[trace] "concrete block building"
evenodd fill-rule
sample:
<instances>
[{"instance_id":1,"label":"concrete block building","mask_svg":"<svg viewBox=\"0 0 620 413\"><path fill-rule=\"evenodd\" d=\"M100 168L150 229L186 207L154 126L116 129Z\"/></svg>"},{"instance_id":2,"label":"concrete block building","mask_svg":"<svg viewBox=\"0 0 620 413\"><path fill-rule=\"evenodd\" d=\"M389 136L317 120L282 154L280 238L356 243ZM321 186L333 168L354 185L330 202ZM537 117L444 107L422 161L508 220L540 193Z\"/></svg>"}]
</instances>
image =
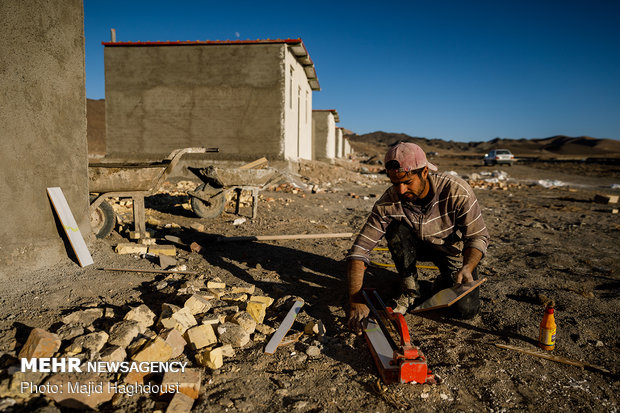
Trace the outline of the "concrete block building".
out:
<instances>
[{"instance_id":1,"label":"concrete block building","mask_svg":"<svg viewBox=\"0 0 620 413\"><path fill-rule=\"evenodd\" d=\"M86 108L84 64L84 31L83 6L81 0L59 0L52 2L45 0L2 0L0 4L0 37L6 40L0 44L0 90L2 95L0 117L0 209L4 213L0 233L0 279L6 281L14 268L33 269L53 265L68 259L71 249L64 245L65 234L57 220L46 191L46 187L61 187L74 217L84 238L91 233L88 211Z\"/></svg>"},{"instance_id":2,"label":"concrete block building","mask_svg":"<svg viewBox=\"0 0 620 413\"><path fill-rule=\"evenodd\" d=\"M344 146L343 129L341 128L336 128L336 156L341 159L344 155Z\"/></svg>"},{"instance_id":3,"label":"concrete block building","mask_svg":"<svg viewBox=\"0 0 620 413\"><path fill-rule=\"evenodd\" d=\"M344 150L343 157L347 158L348 157L352 154L352 148L348 139L346 138L344 138Z\"/></svg>"},{"instance_id":4,"label":"concrete block building","mask_svg":"<svg viewBox=\"0 0 620 413\"><path fill-rule=\"evenodd\" d=\"M331 160L338 157L337 151L338 147L337 142L336 127L336 123L340 121L338 112L334 109L321 110L317 109L312 111L312 136L314 151L314 159L319 160Z\"/></svg>"},{"instance_id":5,"label":"concrete block building","mask_svg":"<svg viewBox=\"0 0 620 413\"><path fill-rule=\"evenodd\" d=\"M135 158L157 158L177 148L194 146L217 147L221 150L218 159L251 160L264 156L271 160L312 159L312 92L320 89L314 65L301 39L232 41L129 42L104 42L107 147L108 157Z\"/></svg>"}]
</instances>

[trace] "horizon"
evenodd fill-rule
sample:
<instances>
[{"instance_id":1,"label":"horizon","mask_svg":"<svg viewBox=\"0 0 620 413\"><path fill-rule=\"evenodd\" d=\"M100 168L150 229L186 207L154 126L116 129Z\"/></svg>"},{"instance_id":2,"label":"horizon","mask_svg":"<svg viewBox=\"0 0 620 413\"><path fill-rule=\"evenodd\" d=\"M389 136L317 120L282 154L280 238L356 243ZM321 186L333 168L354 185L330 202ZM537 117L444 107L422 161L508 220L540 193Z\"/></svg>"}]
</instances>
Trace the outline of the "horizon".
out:
<instances>
[{"instance_id":1,"label":"horizon","mask_svg":"<svg viewBox=\"0 0 620 413\"><path fill-rule=\"evenodd\" d=\"M620 13L620 2L589 3L585 1L567 1L557 5L527 1L511 4L487 1L468 3L449 1L440 4L416 1L405 4L377 6L370 2L314 2L311 11L301 5L276 2L258 5L244 1L229 4L194 1L171 3L161 1L101 2L86 0L84 6L86 93L88 99L105 99L105 89L102 42L110 40L110 29L115 28L118 41L231 40L290 38L302 39L314 63L322 90L313 93L313 109L336 108L342 121L336 125L361 135L378 131L395 130L408 135L459 142L483 142L495 139L542 139L558 135L620 140L620 34L615 18ZM312 10L329 11L331 20L316 17Z\"/></svg>"}]
</instances>

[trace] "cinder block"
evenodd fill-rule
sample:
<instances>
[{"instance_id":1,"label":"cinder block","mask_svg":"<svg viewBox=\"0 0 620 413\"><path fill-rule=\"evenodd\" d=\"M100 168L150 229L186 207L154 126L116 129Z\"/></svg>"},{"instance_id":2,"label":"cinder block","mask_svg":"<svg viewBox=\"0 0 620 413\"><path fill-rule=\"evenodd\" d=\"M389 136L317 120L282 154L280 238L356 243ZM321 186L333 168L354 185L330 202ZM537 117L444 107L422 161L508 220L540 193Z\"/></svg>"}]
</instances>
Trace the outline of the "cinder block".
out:
<instances>
[{"instance_id":1,"label":"cinder block","mask_svg":"<svg viewBox=\"0 0 620 413\"><path fill-rule=\"evenodd\" d=\"M162 382L162 393L159 395L164 395L166 387L178 386L178 392L185 394L193 399L197 399L200 393L201 381L201 370L197 369L189 368L182 372L181 371L175 372L165 372Z\"/></svg>"},{"instance_id":2,"label":"cinder block","mask_svg":"<svg viewBox=\"0 0 620 413\"><path fill-rule=\"evenodd\" d=\"M187 330L184 335L187 341L192 349L197 350L213 344L217 343L217 338L211 325L203 324L198 326L193 327Z\"/></svg>"},{"instance_id":3,"label":"cinder block","mask_svg":"<svg viewBox=\"0 0 620 413\"><path fill-rule=\"evenodd\" d=\"M197 363L202 366L211 368L212 369L220 369L223 365L223 356L222 347L216 348L203 350L196 354L195 358Z\"/></svg>"},{"instance_id":4,"label":"cinder block","mask_svg":"<svg viewBox=\"0 0 620 413\"><path fill-rule=\"evenodd\" d=\"M34 328L31 332L26 342L18 355L19 358L24 358L28 359L35 358L43 358L52 357L56 351L60 348L61 342L60 338L56 335L40 328Z\"/></svg>"},{"instance_id":5,"label":"cinder block","mask_svg":"<svg viewBox=\"0 0 620 413\"><path fill-rule=\"evenodd\" d=\"M148 246L131 243L119 243L115 248L115 252L118 254L136 254L138 255L147 253L148 249Z\"/></svg>"}]
</instances>

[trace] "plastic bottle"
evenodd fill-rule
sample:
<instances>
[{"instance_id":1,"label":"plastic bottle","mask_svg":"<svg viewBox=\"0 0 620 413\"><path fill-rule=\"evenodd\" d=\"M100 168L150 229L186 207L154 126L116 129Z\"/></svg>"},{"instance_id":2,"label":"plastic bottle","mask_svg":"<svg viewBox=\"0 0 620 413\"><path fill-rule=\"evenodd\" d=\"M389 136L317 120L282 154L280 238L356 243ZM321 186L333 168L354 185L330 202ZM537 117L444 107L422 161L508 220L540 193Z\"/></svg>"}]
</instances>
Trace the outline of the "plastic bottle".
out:
<instances>
[{"instance_id":1,"label":"plastic bottle","mask_svg":"<svg viewBox=\"0 0 620 413\"><path fill-rule=\"evenodd\" d=\"M540 326L539 335L539 347L545 350L552 350L555 348L556 332L556 325L554 317L554 308L551 306L547 306Z\"/></svg>"}]
</instances>

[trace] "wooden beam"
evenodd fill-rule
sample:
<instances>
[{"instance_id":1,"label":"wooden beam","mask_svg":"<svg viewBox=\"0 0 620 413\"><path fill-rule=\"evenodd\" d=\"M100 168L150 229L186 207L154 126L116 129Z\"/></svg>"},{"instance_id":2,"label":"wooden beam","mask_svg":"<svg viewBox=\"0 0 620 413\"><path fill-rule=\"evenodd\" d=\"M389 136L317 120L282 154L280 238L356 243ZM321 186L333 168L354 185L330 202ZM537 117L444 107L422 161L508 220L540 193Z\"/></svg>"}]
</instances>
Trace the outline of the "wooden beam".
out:
<instances>
[{"instance_id":1,"label":"wooden beam","mask_svg":"<svg viewBox=\"0 0 620 413\"><path fill-rule=\"evenodd\" d=\"M218 239L218 242L228 242L251 241L259 241L282 240L314 239L329 238L349 238L353 236L353 233L328 233L324 234L302 234L280 235L264 235L248 236L226 237L222 237Z\"/></svg>"},{"instance_id":2,"label":"wooden beam","mask_svg":"<svg viewBox=\"0 0 620 413\"><path fill-rule=\"evenodd\" d=\"M56 213L66 234L71 246L75 253L80 266L83 267L90 265L94 262L82 235L64 195L60 187L52 187L47 188L47 192Z\"/></svg>"},{"instance_id":3,"label":"wooden beam","mask_svg":"<svg viewBox=\"0 0 620 413\"><path fill-rule=\"evenodd\" d=\"M187 271L177 271L167 270L145 269L121 268L100 268L97 270L107 271L130 272L156 273L169 274L178 274L193 275L197 275L199 272Z\"/></svg>"},{"instance_id":4,"label":"wooden beam","mask_svg":"<svg viewBox=\"0 0 620 413\"><path fill-rule=\"evenodd\" d=\"M238 168L239 169L252 169L262 165L268 162L266 158L264 157L261 158L254 161L244 165Z\"/></svg>"},{"instance_id":5,"label":"wooden beam","mask_svg":"<svg viewBox=\"0 0 620 413\"><path fill-rule=\"evenodd\" d=\"M507 349L517 351L526 354L545 359L565 364L581 367L587 367L606 373L610 373L610 371L600 366L594 365L589 363L573 360L559 356L549 354L527 349L509 345L497 344L496 342L495 346L503 349Z\"/></svg>"}]
</instances>

